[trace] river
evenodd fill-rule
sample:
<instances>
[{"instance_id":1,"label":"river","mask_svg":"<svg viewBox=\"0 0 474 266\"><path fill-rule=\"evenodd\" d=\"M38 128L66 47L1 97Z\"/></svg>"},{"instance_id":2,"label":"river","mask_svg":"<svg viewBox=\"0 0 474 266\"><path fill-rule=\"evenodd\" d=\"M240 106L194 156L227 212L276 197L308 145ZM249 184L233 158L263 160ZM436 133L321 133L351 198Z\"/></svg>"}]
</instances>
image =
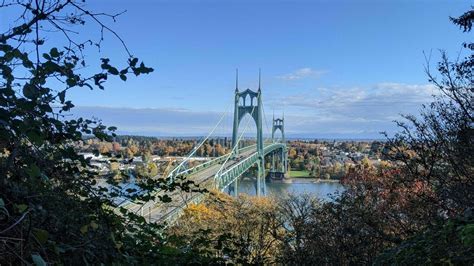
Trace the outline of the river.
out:
<instances>
[{"instance_id":1,"label":"river","mask_svg":"<svg viewBox=\"0 0 474 266\"><path fill-rule=\"evenodd\" d=\"M342 185L338 182L313 182L312 180L304 179L292 179L292 183L276 183L266 182L267 194L272 195L282 195L286 193L292 193L297 195L306 193L313 195L322 200L331 201L331 194L338 192L342 192L344 189ZM239 193L245 193L251 195L256 195L255 183L253 180L245 179L240 181L239 188Z\"/></svg>"}]
</instances>

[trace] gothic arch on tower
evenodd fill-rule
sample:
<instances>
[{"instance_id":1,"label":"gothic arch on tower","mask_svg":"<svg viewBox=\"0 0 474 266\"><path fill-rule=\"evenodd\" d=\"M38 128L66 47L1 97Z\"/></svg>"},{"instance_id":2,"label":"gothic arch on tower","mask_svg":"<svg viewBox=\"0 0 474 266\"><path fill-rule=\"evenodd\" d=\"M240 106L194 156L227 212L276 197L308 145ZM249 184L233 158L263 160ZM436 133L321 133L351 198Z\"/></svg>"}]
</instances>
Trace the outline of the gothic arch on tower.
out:
<instances>
[{"instance_id":1,"label":"gothic arch on tower","mask_svg":"<svg viewBox=\"0 0 474 266\"><path fill-rule=\"evenodd\" d=\"M262 104L260 74L259 75L259 86L256 92L249 89L239 92L238 85L238 73L237 73L235 93L234 110L234 118L232 140L232 146L234 149L234 154L238 156L238 147L236 147L239 136L238 135L238 131L240 123L245 115L249 113L255 122L257 130L257 151L259 159L257 165L258 165L257 188L257 195L265 194L265 182L264 155L263 146L264 146L262 122L263 118L263 108ZM234 190L237 191L237 180L234 185Z\"/></svg>"}]
</instances>

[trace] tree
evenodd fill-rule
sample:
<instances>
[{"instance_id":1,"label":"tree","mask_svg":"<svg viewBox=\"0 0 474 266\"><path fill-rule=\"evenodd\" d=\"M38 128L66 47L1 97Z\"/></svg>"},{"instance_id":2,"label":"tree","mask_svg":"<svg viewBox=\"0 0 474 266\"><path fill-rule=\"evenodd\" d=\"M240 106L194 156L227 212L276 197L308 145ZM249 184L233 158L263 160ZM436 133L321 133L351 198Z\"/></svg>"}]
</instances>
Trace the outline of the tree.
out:
<instances>
[{"instance_id":1,"label":"tree","mask_svg":"<svg viewBox=\"0 0 474 266\"><path fill-rule=\"evenodd\" d=\"M284 238L280 238L281 242L279 253L274 255L278 257L278 262L285 264L306 265L311 264L311 257L307 254L311 254L308 243L312 240L308 234L309 221L312 219L313 211L317 208L320 203L313 197L308 194L304 194L300 196L290 194L277 200L278 216L285 231Z\"/></svg>"},{"instance_id":2,"label":"tree","mask_svg":"<svg viewBox=\"0 0 474 266\"><path fill-rule=\"evenodd\" d=\"M459 61L451 62L445 52L441 52L441 59L437 68L439 77L432 73L427 62L426 72L430 80L441 93L431 105L425 107L419 119L412 116L406 116L408 123L398 123L403 130L388 142L393 151L389 155L403 165L406 174L396 181L403 185L420 184L430 189L431 193L419 195L418 199L422 205L432 209L432 219L425 218L424 231L418 230L413 238L404 242L382 256L379 261L384 264L397 263L438 263L471 264L474 260L472 253L472 211L474 207L474 178L473 174L474 166L474 130L473 85L474 47L473 43L464 43L464 47L471 53ZM456 18L450 20L466 32L471 31L474 18L474 10L471 10Z\"/></svg>"},{"instance_id":3,"label":"tree","mask_svg":"<svg viewBox=\"0 0 474 266\"><path fill-rule=\"evenodd\" d=\"M372 167L372 162L366 157L364 157L361 161L360 165L361 163L361 165L364 169L368 169Z\"/></svg>"},{"instance_id":4,"label":"tree","mask_svg":"<svg viewBox=\"0 0 474 266\"><path fill-rule=\"evenodd\" d=\"M137 177L142 178L152 178L157 176L158 174L158 169L157 165L153 162L143 162L145 163L140 163L136 165L136 167L135 171L137 175Z\"/></svg>"},{"instance_id":5,"label":"tree","mask_svg":"<svg viewBox=\"0 0 474 266\"><path fill-rule=\"evenodd\" d=\"M296 150L294 148L290 148L289 152L289 156L291 159L295 159L297 154Z\"/></svg>"},{"instance_id":6,"label":"tree","mask_svg":"<svg viewBox=\"0 0 474 266\"><path fill-rule=\"evenodd\" d=\"M161 225L146 223L144 219L117 205L117 197L146 201L156 198L149 193L159 187L164 191L179 188L178 184L167 184L162 180L151 180L137 184L143 193L136 194L123 193L121 188L112 178L107 185L97 183L90 159L86 159L75 151L73 144L86 135L91 135L102 141L110 141L116 128L104 126L100 120L79 118L70 120L68 113L75 106L67 97L68 93L75 88L103 89L107 80L114 78L125 80L131 75L139 76L154 71L131 54L120 36L106 24L106 20L114 21L121 14L107 14L88 10L84 1L68 0L13 0L0 2L1 11L8 10L19 16L11 22L12 27L0 34L0 153L0 264L72 264L80 262L87 264L110 263L129 264L141 264L158 260L162 246ZM86 56L90 48L100 47L105 31L117 38L127 56L126 63L120 68L111 65L111 60L105 57L101 58L98 68L87 67ZM93 39L93 33L81 31L85 23L97 26L98 40ZM76 36L86 36L87 40L79 40ZM57 38L52 41L50 37L55 34Z\"/></svg>"},{"instance_id":7,"label":"tree","mask_svg":"<svg viewBox=\"0 0 474 266\"><path fill-rule=\"evenodd\" d=\"M206 263L210 261L247 264L267 264L276 262L280 241L283 237L283 230L281 222L277 216L277 204L270 198L259 198L242 195L236 198L214 191L203 203L189 206L176 225L171 230L175 247L179 249L190 250L190 254L201 254L201 257L195 257L193 262Z\"/></svg>"},{"instance_id":8,"label":"tree","mask_svg":"<svg viewBox=\"0 0 474 266\"><path fill-rule=\"evenodd\" d=\"M218 143L215 147L215 149L217 154L215 155L220 156L221 156L225 154L225 148L224 148L219 144Z\"/></svg>"},{"instance_id":9,"label":"tree","mask_svg":"<svg viewBox=\"0 0 474 266\"><path fill-rule=\"evenodd\" d=\"M121 147L119 143L117 142L113 142L112 147L112 151L115 153L119 153L121 151Z\"/></svg>"},{"instance_id":10,"label":"tree","mask_svg":"<svg viewBox=\"0 0 474 266\"><path fill-rule=\"evenodd\" d=\"M474 216L472 212L467 212L462 217L458 217L451 220L447 223L440 223L420 234L404 242L404 244L386 251L376 259L375 265L403 265L414 264L418 265L431 264L434 262L440 262L455 265L470 265L474 260L474 255L472 251L472 246L474 246Z\"/></svg>"},{"instance_id":11,"label":"tree","mask_svg":"<svg viewBox=\"0 0 474 266\"><path fill-rule=\"evenodd\" d=\"M303 262L311 265L424 264L471 264L474 260L472 253L473 238L472 215L474 196L473 158L474 154L473 135L473 75L474 57L472 51L474 47L471 43L463 45L472 52L459 62L450 62L446 54L442 52L438 70L440 77L436 77L427 67L428 79L440 90L441 95L435 97L432 104L425 106L419 118L408 115L405 122L397 122L400 132L394 137L388 139L384 146L385 158L389 159L389 163L381 163L377 169L365 157L359 167L352 168L342 181L346 189L333 201L312 208L310 218L306 219L300 234L304 236L300 249L307 259ZM451 20L466 31L470 31L474 20L474 10ZM294 250L283 250L290 254Z\"/></svg>"}]
</instances>

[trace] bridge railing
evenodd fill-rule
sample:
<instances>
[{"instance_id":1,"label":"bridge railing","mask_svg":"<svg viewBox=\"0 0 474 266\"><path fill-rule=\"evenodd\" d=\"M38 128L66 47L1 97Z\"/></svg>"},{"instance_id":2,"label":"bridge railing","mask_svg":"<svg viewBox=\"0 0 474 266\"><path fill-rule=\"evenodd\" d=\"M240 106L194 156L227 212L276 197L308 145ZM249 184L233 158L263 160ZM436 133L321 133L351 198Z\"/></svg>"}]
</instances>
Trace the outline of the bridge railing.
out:
<instances>
[{"instance_id":1,"label":"bridge railing","mask_svg":"<svg viewBox=\"0 0 474 266\"><path fill-rule=\"evenodd\" d=\"M193 167L179 172L175 172L171 178L171 174L166 178L173 181L176 176L190 175L212 166L215 165L219 164L225 161L229 155L230 154L226 154L219 157L215 158ZM128 201L120 205L122 207L129 208L140 205L134 202ZM141 214L143 210L149 208L151 204L152 205L156 205L158 203L154 202L147 202L140 207L140 212ZM256 147L256 145L252 145L239 149L239 152L245 152L249 150L257 148ZM159 190L155 190L154 195L156 195L159 191Z\"/></svg>"},{"instance_id":2,"label":"bridge railing","mask_svg":"<svg viewBox=\"0 0 474 266\"><path fill-rule=\"evenodd\" d=\"M201 170L217 164L221 163L226 160L226 159L229 155L230 154L226 154L208 161L188 169L181 171L177 173L174 173L174 176L187 175L192 174ZM239 149L239 152L244 152L251 149L256 147L256 145L251 145L246 147Z\"/></svg>"},{"instance_id":3,"label":"bridge railing","mask_svg":"<svg viewBox=\"0 0 474 266\"><path fill-rule=\"evenodd\" d=\"M259 153L255 152L248 157L234 165L230 168L221 173L219 178L215 177L214 181L218 189L222 190L229 186L233 181L257 162ZM199 204L204 198L205 194L199 194L188 200L181 206L176 207L175 209L161 217L160 221L170 224L174 223L183 213L184 208L190 204ZM228 154L214 159L187 170L180 172L188 175L216 164L223 162ZM157 202L150 201L144 204L140 209L141 215L145 217L159 207ZM279 148L285 148L285 145L281 143L267 143L270 145L264 146L264 154L267 154ZM250 145L252 146L244 147L238 151L243 152L253 149L255 149L256 145Z\"/></svg>"},{"instance_id":4,"label":"bridge railing","mask_svg":"<svg viewBox=\"0 0 474 266\"><path fill-rule=\"evenodd\" d=\"M258 158L257 151L250 156L241 161L222 172L215 175L214 180L215 184L218 189L222 190L229 186L235 179L241 175L257 162ZM277 149L283 148L284 150L285 145L281 143L273 143L264 147L264 153L265 155Z\"/></svg>"}]
</instances>

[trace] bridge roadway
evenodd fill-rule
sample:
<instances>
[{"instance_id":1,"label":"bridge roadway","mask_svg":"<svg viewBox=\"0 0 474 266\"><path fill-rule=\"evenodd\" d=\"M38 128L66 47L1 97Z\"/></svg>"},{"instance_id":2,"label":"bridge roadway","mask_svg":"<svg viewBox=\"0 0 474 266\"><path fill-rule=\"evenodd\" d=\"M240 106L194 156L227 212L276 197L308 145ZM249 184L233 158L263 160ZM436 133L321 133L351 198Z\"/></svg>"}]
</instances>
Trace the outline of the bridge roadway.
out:
<instances>
[{"instance_id":1,"label":"bridge roadway","mask_svg":"<svg viewBox=\"0 0 474 266\"><path fill-rule=\"evenodd\" d=\"M172 219L174 219L173 214L178 210L180 210L189 204L194 202L195 204L203 195L203 193L195 192L187 192L177 189L176 191L166 193L171 197L172 201L168 203L156 202L150 201L143 205L133 204L127 208L132 211L143 216L147 221L152 222L162 221ZM194 181L200 188L213 189L215 185L214 181L214 177L222 166L222 163L218 163L190 174L186 179ZM243 151L235 158L230 158L226 163L224 170L236 165L242 160L256 153L256 145ZM158 195L163 194L166 192L159 192Z\"/></svg>"}]
</instances>

